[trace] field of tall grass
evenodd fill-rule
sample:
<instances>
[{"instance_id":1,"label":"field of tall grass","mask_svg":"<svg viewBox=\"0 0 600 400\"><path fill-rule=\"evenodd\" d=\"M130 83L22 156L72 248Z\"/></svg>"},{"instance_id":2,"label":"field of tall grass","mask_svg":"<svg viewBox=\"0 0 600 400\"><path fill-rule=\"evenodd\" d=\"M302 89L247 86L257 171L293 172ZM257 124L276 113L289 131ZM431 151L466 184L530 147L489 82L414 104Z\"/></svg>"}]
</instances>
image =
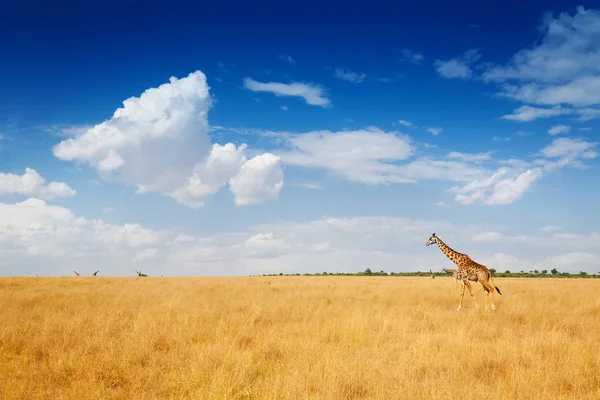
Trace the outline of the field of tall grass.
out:
<instances>
[{"instance_id":1,"label":"field of tall grass","mask_svg":"<svg viewBox=\"0 0 600 400\"><path fill-rule=\"evenodd\" d=\"M493 279L504 295L495 295L497 311L485 311L483 289L478 283L473 286L479 310L466 292L462 312L457 312L459 285L454 286L452 279L439 276L434 280L424 277L247 277L225 278L111 278L101 277L35 278L0 278L0 399L363 399L555 399L600 399L600 280L570 279Z\"/></svg>"}]
</instances>

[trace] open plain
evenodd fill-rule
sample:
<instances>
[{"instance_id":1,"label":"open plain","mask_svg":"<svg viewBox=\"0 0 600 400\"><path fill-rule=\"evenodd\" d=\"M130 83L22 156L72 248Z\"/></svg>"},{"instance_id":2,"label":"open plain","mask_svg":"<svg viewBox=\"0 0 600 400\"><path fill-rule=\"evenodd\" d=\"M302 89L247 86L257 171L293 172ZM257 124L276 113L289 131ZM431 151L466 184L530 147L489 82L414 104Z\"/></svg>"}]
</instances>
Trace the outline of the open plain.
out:
<instances>
[{"instance_id":1,"label":"open plain","mask_svg":"<svg viewBox=\"0 0 600 400\"><path fill-rule=\"evenodd\" d=\"M450 278L400 277L324 277L150 278L67 277L63 278L0 278L0 398L5 399L311 399L485 399L490 398L533 399L600 399L600 279L493 279L504 295L495 295L497 311L485 311L482 285L473 285L478 310L467 292L461 313L456 312L459 289Z\"/></svg>"}]
</instances>

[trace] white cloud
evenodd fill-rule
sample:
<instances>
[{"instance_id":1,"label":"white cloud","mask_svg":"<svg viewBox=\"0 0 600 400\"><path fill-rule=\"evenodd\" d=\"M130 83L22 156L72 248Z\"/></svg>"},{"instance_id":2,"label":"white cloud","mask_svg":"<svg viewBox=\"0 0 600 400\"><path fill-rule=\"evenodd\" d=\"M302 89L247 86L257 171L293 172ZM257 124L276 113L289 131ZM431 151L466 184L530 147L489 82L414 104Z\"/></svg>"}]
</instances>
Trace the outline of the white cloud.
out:
<instances>
[{"instance_id":1,"label":"white cloud","mask_svg":"<svg viewBox=\"0 0 600 400\"><path fill-rule=\"evenodd\" d=\"M540 151L541 155L549 159L536 161L545 168L551 170L561 167L570 166L581 168L585 168L584 160L589 160L597 157L597 153L594 149L598 146L598 142L588 142L584 140L576 138L556 138L547 146Z\"/></svg>"},{"instance_id":2,"label":"white cloud","mask_svg":"<svg viewBox=\"0 0 600 400\"><path fill-rule=\"evenodd\" d=\"M365 80L366 76L365 72L360 74L350 71L351 70L345 70L340 68L336 68L334 71L334 76L339 79L345 80L354 83L361 83Z\"/></svg>"},{"instance_id":3,"label":"white cloud","mask_svg":"<svg viewBox=\"0 0 600 400\"><path fill-rule=\"evenodd\" d=\"M440 201L441 202L436 202L435 205L436 207L445 208L443 207L447 207L449 206L445 203Z\"/></svg>"},{"instance_id":4,"label":"white cloud","mask_svg":"<svg viewBox=\"0 0 600 400\"><path fill-rule=\"evenodd\" d=\"M323 188L322 186L317 184L311 183L297 183L292 186L294 186L311 190L322 190Z\"/></svg>"},{"instance_id":5,"label":"white cloud","mask_svg":"<svg viewBox=\"0 0 600 400\"><path fill-rule=\"evenodd\" d=\"M520 199L527 190L529 190L533 183L542 176L542 170L539 168L534 168L523 171L517 168L501 167L487 177L480 179L476 179L460 187L456 185L448 190L456 194L455 200L462 204L472 204L478 202L482 202L488 205L500 205L509 204Z\"/></svg>"},{"instance_id":6,"label":"white cloud","mask_svg":"<svg viewBox=\"0 0 600 400\"><path fill-rule=\"evenodd\" d=\"M134 263L147 262L155 257L157 253L157 249L155 248L148 248L138 253L133 257L132 262Z\"/></svg>"},{"instance_id":7,"label":"white cloud","mask_svg":"<svg viewBox=\"0 0 600 400\"><path fill-rule=\"evenodd\" d=\"M284 106L280 106L281 109L285 111L289 111L287 110L289 109L287 105L282 105Z\"/></svg>"},{"instance_id":8,"label":"white cloud","mask_svg":"<svg viewBox=\"0 0 600 400\"><path fill-rule=\"evenodd\" d=\"M99 220L91 220L74 216L70 210L62 207L49 205L42 200L31 198L20 203L10 204L0 203L0 242L8 257L29 260L29 268L52 268L57 272L67 273L76 265L96 268L106 261L103 257L108 256L115 260L127 260L120 266L128 266L125 262L131 262L131 256L140 250L159 243L159 236L156 232L144 228L137 224L112 225ZM11 266L11 268L22 268L19 266ZM86 260L83 264L82 257Z\"/></svg>"},{"instance_id":9,"label":"white cloud","mask_svg":"<svg viewBox=\"0 0 600 400\"><path fill-rule=\"evenodd\" d=\"M53 125L41 126L42 130L55 136L64 137L74 137L84 133L88 130L93 127L93 125L81 124L55 124Z\"/></svg>"},{"instance_id":10,"label":"white cloud","mask_svg":"<svg viewBox=\"0 0 600 400\"><path fill-rule=\"evenodd\" d=\"M586 9L578 6L575 14L561 13L556 18L547 14L540 29L544 37L532 47L518 51L508 65L488 68L483 74L483 80L502 83L502 95L530 103L551 105L560 104L570 104L574 106L583 106L600 103L600 30L600 11Z\"/></svg>"},{"instance_id":11,"label":"white cloud","mask_svg":"<svg viewBox=\"0 0 600 400\"><path fill-rule=\"evenodd\" d=\"M480 202L489 205L499 205L510 204L522 198L525 193L542 177L544 173L568 166L584 168L583 160L595 158L598 154L593 150L598 144L584 141L580 139L564 138L556 138L552 143L540 150L538 155L543 157L530 162L516 159L503 160L499 163L505 165L493 171L487 170L483 171L483 175L472 180L461 186L457 185L450 188L449 192L456 193L455 200L462 204L472 204Z\"/></svg>"},{"instance_id":12,"label":"white cloud","mask_svg":"<svg viewBox=\"0 0 600 400\"><path fill-rule=\"evenodd\" d=\"M93 166L104 179L116 179L135 186L138 193L158 192L175 199L182 204L195 208L202 206L206 197L214 194L227 184L231 178L237 175L247 160L245 154L247 147L244 143L238 147L230 143L223 145L215 144L211 146L208 122L208 112L212 103L205 75L198 70L182 79L171 77L169 82L143 92L140 97L131 97L123 102L123 107L116 110L111 118L56 145L53 149L54 155L61 160L83 162Z\"/></svg>"},{"instance_id":13,"label":"white cloud","mask_svg":"<svg viewBox=\"0 0 600 400\"><path fill-rule=\"evenodd\" d=\"M238 205L246 205L262 203L271 200L277 199L283 186L283 173L280 163L280 158L269 153L252 158L241 167L240 173L230 179L230 190L235 194L235 203Z\"/></svg>"},{"instance_id":14,"label":"white cloud","mask_svg":"<svg viewBox=\"0 0 600 400\"><path fill-rule=\"evenodd\" d=\"M481 56L478 49L469 49L462 54L461 57L445 61L441 60L435 60L434 65L437 71L442 77L447 78L469 79L474 75L470 66L481 58Z\"/></svg>"},{"instance_id":15,"label":"white cloud","mask_svg":"<svg viewBox=\"0 0 600 400\"><path fill-rule=\"evenodd\" d=\"M104 207L103 209L102 207L102 212L106 214L113 212L116 208L114 207Z\"/></svg>"},{"instance_id":16,"label":"white cloud","mask_svg":"<svg viewBox=\"0 0 600 400\"><path fill-rule=\"evenodd\" d=\"M440 134L443 130L442 128L438 127L430 127L432 128L427 128L427 131L434 135L435 136Z\"/></svg>"},{"instance_id":17,"label":"white cloud","mask_svg":"<svg viewBox=\"0 0 600 400\"><path fill-rule=\"evenodd\" d=\"M470 153L452 152L448 153L446 157L454 159L458 159L464 161L477 163L478 162L487 161L491 160L491 150L490 152L480 153Z\"/></svg>"},{"instance_id":18,"label":"white cloud","mask_svg":"<svg viewBox=\"0 0 600 400\"><path fill-rule=\"evenodd\" d=\"M512 114L505 115L500 118L510 120L521 122L529 122L539 118L546 118L558 116L560 115L571 114L572 110L563 108L558 105L551 108L541 108L524 105L514 110Z\"/></svg>"},{"instance_id":19,"label":"white cloud","mask_svg":"<svg viewBox=\"0 0 600 400\"><path fill-rule=\"evenodd\" d=\"M473 239L475 241L495 241L503 238L504 236L500 233L492 231L481 233L480 233L474 236Z\"/></svg>"},{"instance_id":20,"label":"white cloud","mask_svg":"<svg viewBox=\"0 0 600 400\"><path fill-rule=\"evenodd\" d=\"M572 128L569 126L561 124L560 124L553 127L548 130L548 134L553 136L556 135L570 132Z\"/></svg>"},{"instance_id":21,"label":"white cloud","mask_svg":"<svg viewBox=\"0 0 600 400\"><path fill-rule=\"evenodd\" d=\"M256 92L264 92L271 93L277 96L285 96L300 97L304 99L307 104L324 107L330 106L331 102L326 96L325 91L322 87L312 84L293 82L289 84L274 82L263 83L256 81L251 78L244 78L244 87L249 90Z\"/></svg>"},{"instance_id":22,"label":"white cloud","mask_svg":"<svg viewBox=\"0 0 600 400\"><path fill-rule=\"evenodd\" d=\"M424 59L423 54L415 52L409 49L404 49L400 51L402 55L401 61L406 61L417 65L421 64L422 60Z\"/></svg>"},{"instance_id":23,"label":"white cloud","mask_svg":"<svg viewBox=\"0 0 600 400\"><path fill-rule=\"evenodd\" d=\"M578 120L583 121L589 121L591 120L600 118L600 109L588 108L582 108L584 109L580 109L576 110L576 112L579 116Z\"/></svg>"},{"instance_id":24,"label":"white cloud","mask_svg":"<svg viewBox=\"0 0 600 400\"><path fill-rule=\"evenodd\" d=\"M278 57L281 60L286 62L290 64L295 64L295 60L290 56L285 54L279 54Z\"/></svg>"},{"instance_id":25,"label":"white cloud","mask_svg":"<svg viewBox=\"0 0 600 400\"><path fill-rule=\"evenodd\" d=\"M70 197L75 195L76 191L63 182L54 182L46 183L45 179L35 170L27 167L23 175L18 175L10 173L0 173L0 196L7 195L17 195L32 196L47 200L51 200L57 197Z\"/></svg>"},{"instance_id":26,"label":"white cloud","mask_svg":"<svg viewBox=\"0 0 600 400\"><path fill-rule=\"evenodd\" d=\"M541 169L537 168L533 168L521 173L518 176L501 180L494 185L493 192L485 201L486 204L509 204L521 198L525 192L527 192L535 181L539 179L542 175Z\"/></svg>"},{"instance_id":27,"label":"white cloud","mask_svg":"<svg viewBox=\"0 0 600 400\"><path fill-rule=\"evenodd\" d=\"M414 124L408 121L404 120L398 120L397 122L402 125L408 127L413 127L414 125Z\"/></svg>"},{"instance_id":28,"label":"white cloud","mask_svg":"<svg viewBox=\"0 0 600 400\"><path fill-rule=\"evenodd\" d=\"M280 153L283 163L308 167L317 167L329 169L339 175L348 179L366 183L380 183L398 179L394 172L398 167L388 162L390 160L403 160L409 157L413 152L413 148L408 138L393 132L387 132L373 128L365 130L333 132L327 131L318 131L310 132L299 135L288 136L288 144L293 150Z\"/></svg>"},{"instance_id":29,"label":"white cloud","mask_svg":"<svg viewBox=\"0 0 600 400\"><path fill-rule=\"evenodd\" d=\"M540 227L540 231L545 232L553 232L561 229L560 228L560 227L552 225L547 225L549 226L545 226L541 228Z\"/></svg>"}]
</instances>

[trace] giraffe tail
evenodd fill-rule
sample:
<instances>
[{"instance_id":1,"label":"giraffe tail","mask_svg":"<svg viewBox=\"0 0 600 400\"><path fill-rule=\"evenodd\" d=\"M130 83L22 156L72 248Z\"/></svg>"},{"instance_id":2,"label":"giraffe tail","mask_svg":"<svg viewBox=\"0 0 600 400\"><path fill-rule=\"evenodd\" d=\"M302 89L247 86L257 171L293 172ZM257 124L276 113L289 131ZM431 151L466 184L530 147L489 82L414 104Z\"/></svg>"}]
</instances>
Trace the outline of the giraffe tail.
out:
<instances>
[{"instance_id":1,"label":"giraffe tail","mask_svg":"<svg viewBox=\"0 0 600 400\"><path fill-rule=\"evenodd\" d=\"M502 294L499 288L493 283L493 279L491 273L490 274L490 281L491 281L493 286L500 295L502 295Z\"/></svg>"}]
</instances>

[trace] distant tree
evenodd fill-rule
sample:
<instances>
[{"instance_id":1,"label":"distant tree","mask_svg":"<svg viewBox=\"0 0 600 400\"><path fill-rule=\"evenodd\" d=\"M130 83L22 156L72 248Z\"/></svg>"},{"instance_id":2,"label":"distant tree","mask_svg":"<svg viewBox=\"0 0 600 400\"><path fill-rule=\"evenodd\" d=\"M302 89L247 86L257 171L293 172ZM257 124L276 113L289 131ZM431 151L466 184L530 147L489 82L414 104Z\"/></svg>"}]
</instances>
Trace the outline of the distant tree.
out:
<instances>
[{"instance_id":1,"label":"distant tree","mask_svg":"<svg viewBox=\"0 0 600 400\"><path fill-rule=\"evenodd\" d=\"M506 274L510 274L511 273L510 270L506 270L505 272Z\"/></svg>"},{"instance_id":2,"label":"distant tree","mask_svg":"<svg viewBox=\"0 0 600 400\"><path fill-rule=\"evenodd\" d=\"M538 270L534 270L535 275L536 274L539 274L539 271Z\"/></svg>"},{"instance_id":3,"label":"distant tree","mask_svg":"<svg viewBox=\"0 0 600 400\"><path fill-rule=\"evenodd\" d=\"M372 272L370 268L367 268L364 273L366 275L372 275Z\"/></svg>"},{"instance_id":4,"label":"distant tree","mask_svg":"<svg viewBox=\"0 0 600 400\"><path fill-rule=\"evenodd\" d=\"M283 273L280 272L279 275L282 276L283 276Z\"/></svg>"},{"instance_id":5,"label":"distant tree","mask_svg":"<svg viewBox=\"0 0 600 400\"><path fill-rule=\"evenodd\" d=\"M328 275L328 273L327 272L323 272L322 276L323 275Z\"/></svg>"},{"instance_id":6,"label":"distant tree","mask_svg":"<svg viewBox=\"0 0 600 400\"><path fill-rule=\"evenodd\" d=\"M546 275L548 271L546 270L542 270L541 273L545 275L545 273Z\"/></svg>"},{"instance_id":7,"label":"distant tree","mask_svg":"<svg viewBox=\"0 0 600 400\"><path fill-rule=\"evenodd\" d=\"M588 275L587 272L583 271L580 271L580 276L585 277L589 276Z\"/></svg>"},{"instance_id":8,"label":"distant tree","mask_svg":"<svg viewBox=\"0 0 600 400\"><path fill-rule=\"evenodd\" d=\"M558 273L557 269L555 268L554 267L551 271L551 272L553 275L557 275Z\"/></svg>"},{"instance_id":9,"label":"distant tree","mask_svg":"<svg viewBox=\"0 0 600 400\"><path fill-rule=\"evenodd\" d=\"M493 275L494 274L496 273L496 269L492 268L491 267L490 271Z\"/></svg>"}]
</instances>

